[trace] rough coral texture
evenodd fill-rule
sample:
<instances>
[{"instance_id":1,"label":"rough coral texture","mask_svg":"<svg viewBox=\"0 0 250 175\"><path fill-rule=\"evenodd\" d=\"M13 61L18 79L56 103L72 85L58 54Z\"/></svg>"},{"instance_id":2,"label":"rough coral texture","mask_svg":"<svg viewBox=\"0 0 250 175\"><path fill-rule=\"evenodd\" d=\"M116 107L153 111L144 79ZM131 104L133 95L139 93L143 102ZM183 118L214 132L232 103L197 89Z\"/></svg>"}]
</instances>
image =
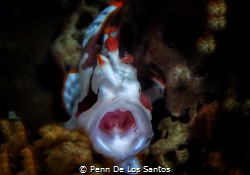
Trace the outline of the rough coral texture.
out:
<instances>
[{"instance_id":1,"label":"rough coral texture","mask_svg":"<svg viewBox=\"0 0 250 175\"><path fill-rule=\"evenodd\" d=\"M89 18L95 18L99 12L97 8L87 7L85 1L83 1L85 0L81 1L77 8L73 13L67 20L62 32L59 37L55 40L51 48L53 55L67 65L68 65L76 67L78 63L82 53L81 52L81 46L79 42L77 41L83 36L84 32L86 29L86 27L82 30L77 29L77 22L78 22L81 15L89 15Z\"/></svg>"},{"instance_id":2,"label":"rough coral texture","mask_svg":"<svg viewBox=\"0 0 250 175\"><path fill-rule=\"evenodd\" d=\"M33 157L32 148L27 139L26 134L24 127L21 122L17 121L9 122L8 120L2 119L0 120L1 142L0 146L1 156L1 160L0 164L2 173L8 175L14 174L25 175L23 174L32 175L36 175L37 171L34 158ZM21 157L22 159L19 158Z\"/></svg>"},{"instance_id":3,"label":"rough coral texture","mask_svg":"<svg viewBox=\"0 0 250 175\"><path fill-rule=\"evenodd\" d=\"M189 126L189 130L191 136L192 134L192 138L197 138L204 143L211 139L212 135L212 131L218 115L219 109L219 103L216 101L214 101L208 104L204 104L200 109L196 115L194 115L194 116L188 124Z\"/></svg>"},{"instance_id":4,"label":"rough coral texture","mask_svg":"<svg viewBox=\"0 0 250 175\"><path fill-rule=\"evenodd\" d=\"M226 16L227 11L228 7L224 0L210 0L207 5L207 10L208 14L207 23L208 28L210 28L212 30L220 30L225 29L227 23Z\"/></svg>"},{"instance_id":5,"label":"rough coral texture","mask_svg":"<svg viewBox=\"0 0 250 175\"><path fill-rule=\"evenodd\" d=\"M235 172L240 173L244 171L248 172L246 168L247 157L244 153L248 144L244 141L249 135L249 129L245 131L247 123L249 124L249 93L245 87L246 71L242 70L242 66L247 69L247 66L243 66L242 60L237 62L233 56L242 52L242 47L246 49L245 44L250 45L245 42L235 50L229 45L235 45L234 41L242 42L233 36L238 34L239 30L235 30L239 23L231 17L235 15L238 20L242 20L244 26L243 16L237 16L239 9L231 8L235 5L232 1L214 0L203 1L201 3L191 0L175 2L173 1L159 2L160 6L145 0L144 7L135 12L135 7L141 5L139 1L129 1L129 7L124 9L124 13L129 14L124 20L126 28L131 33L126 35L124 31L121 35L121 40L123 34L128 38L136 38L134 43L129 45L124 42L125 48L131 52L134 56L139 75L147 73L152 76L161 77L166 84L165 101L165 113L156 111L153 120L158 121L158 126L154 126L156 135L149 150L148 164L155 166L171 167L173 174L229 174ZM241 27L243 37L249 32L249 28ZM241 164L244 168L237 168ZM244 89L244 94L239 92ZM239 150L234 153L233 149ZM133 19L137 20L136 24Z\"/></svg>"},{"instance_id":6,"label":"rough coral texture","mask_svg":"<svg viewBox=\"0 0 250 175\"><path fill-rule=\"evenodd\" d=\"M188 133L184 131L188 130L187 129L187 124L182 123L178 121L174 122L171 122L171 118L169 116L168 118L164 118L160 123L158 127L158 130L161 130L162 134L162 139L160 139L154 144L153 144L151 149L155 150L155 151L151 153L155 156L158 156L163 154L167 152L175 151L181 144L186 144L187 142L188 137Z\"/></svg>"},{"instance_id":7,"label":"rough coral texture","mask_svg":"<svg viewBox=\"0 0 250 175\"><path fill-rule=\"evenodd\" d=\"M91 23L94 18L98 15L101 10L111 2L110 0L101 0L92 2L90 1L81 0L77 6L76 10L69 16L65 19L63 27L61 32L54 42L51 47L51 49L53 56L57 58L63 65L68 66L72 68L76 68L81 57L82 53L81 43L82 41L83 36L87 28Z\"/></svg>"},{"instance_id":8,"label":"rough coral texture","mask_svg":"<svg viewBox=\"0 0 250 175\"><path fill-rule=\"evenodd\" d=\"M152 146L150 152L153 157L155 157L154 164L159 165L163 167L168 167L172 169L176 166L180 164L183 164L189 157L189 153L186 146L188 142L188 135L189 137L187 130L188 124L185 124L178 121L173 122L171 121L171 117L167 117L162 120L159 125L157 129L161 131L161 139L157 140Z\"/></svg>"},{"instance_id":9,"label":"rough coral texture","mask_svg":"<svg viewBox=\"0 0 250 175\"><path fill-rule=\"evenodd\" d=\"M40 128L38 134L27 134L26 130L20 121L11 121L4 119L0 119L0 130L2 138L0 146L0 151L1 159L0 163L1 173L5 175L10 175L14 174L19 175L34 175L45 174L62 175L75 174L79 173L79 167L83 165L87 167L91 165L97 167L101 167L101 165L94 162L91 147L89 142L87 136L77 131L69 131L57 125L51 124ZM107 166L111 166L111 164L106 164ZM95 172L89 174L95 174Z\"/></svg>"},{"instance_id":10,"label":"rough coral texture","mask_svg":"<svg viewBox=\"0 0 250 175\"><path fill-rule=\"evenodd\" d=\"M227 165L223 162L223 157L222 153L216 150L217 151L210 152L208 155L207 159L207 163L203 164L206 166L204 167L208 167L212 169L216 174L225 173L226 169L227 169Z\"/></svg>"},{"instance_id":11,"label":"rough coral texture","mask_svg":"<svg viewBox=\"0 0 250 175\"><path fill-rule=\"evenodd\" d=\"M77 172L79 167L82 165L86 165L87 167L91 165L96 165L97 167L100 166L93 162L92 154L89 143L88 138L84 135L76 131L69 131L59 126L55 125L47 125L39 130L39 134L42 135L42 138L33 142L34 148L38 150L44 150L42 155L41 155L43 162L47 168L50 174L69 174L73 172ZM61 169L55 168L58 164L62 167L66 167Z\"/></svg>"}]
</instances>

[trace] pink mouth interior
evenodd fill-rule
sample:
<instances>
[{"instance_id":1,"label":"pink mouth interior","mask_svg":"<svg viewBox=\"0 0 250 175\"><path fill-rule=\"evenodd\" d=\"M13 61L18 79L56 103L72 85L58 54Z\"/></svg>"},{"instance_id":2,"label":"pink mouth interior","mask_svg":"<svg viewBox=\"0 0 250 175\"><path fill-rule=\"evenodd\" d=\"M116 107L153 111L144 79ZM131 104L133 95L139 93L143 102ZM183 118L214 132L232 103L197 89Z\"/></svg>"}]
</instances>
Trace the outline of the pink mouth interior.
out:
<instances>
[{"instance_id":1,"label":"pink mouth interior","mask_svg":"<svg viewBox=\"0 0 250 175\"><path fill-rule=\"evenodd\" d=\"M102 131L110 135L119 134L123 134L127 131L135 124L135 120L134 117L130 111L121 112L119 109L115 110L116 111L106 113L103 117L100 122L99 127Z\"/></svg>"}]
</instances>

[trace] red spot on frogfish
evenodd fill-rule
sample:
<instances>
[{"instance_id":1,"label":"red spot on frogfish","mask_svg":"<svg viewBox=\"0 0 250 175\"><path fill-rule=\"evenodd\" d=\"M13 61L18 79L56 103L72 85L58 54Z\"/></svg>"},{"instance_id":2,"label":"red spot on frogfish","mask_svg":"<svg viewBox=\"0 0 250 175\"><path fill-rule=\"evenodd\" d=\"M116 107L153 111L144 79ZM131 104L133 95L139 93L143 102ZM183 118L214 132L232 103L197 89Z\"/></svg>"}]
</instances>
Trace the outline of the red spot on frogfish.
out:
<instances>
[{"instance_id":1,"label":"red spot on frogfish","mask_svg":"<svg viewBox=\"0 0 250 175\"><path fill-rule=\"evenodd\" d=\"M122 57L122 62L126 64L128 64L133 63L134 59L132 55L125 53L123 59Z\"/></svg>"},{"instance_id":2,"label":"red spot on frogfish","mask_svg":"<svg viewBox=\"0 0 250 175\"><path fill-rule=\"evenodd\" d=\"M107 39L106 38L105 45L108 51L111 52L112 52L118 49L118 47L119 43L118 43L117 39L111 36L110 35Z\"/></svg>"},{"instance_id":3,"label":"red spot on frogfish","mask_svg":"<svg viewBox=\"0 0 250 175\"><path fill-rule=\"evenodd\" d=\"M116 1L111 3L110 5L114 5L118 7L122 7L123 5L127 0L116 0Z\"/></svg>"},{"instance_id":4,"label":"red spot on frogfish","mask_svg":"<svg viewBox=\"0 0 250 175\"><path fill-rule=\"evenodd\" d=\"M150 104L150 100L145 94L141 92L140 95L140 101L143 105L143 106L151 111L153 110L152 106Z\"/></svg>"},{"instance_id":5,"label":"red spot on frogfish","mask_svg":"<svg viewBox=\"0 0 250 175\"><path fill-rule=\"evenodd\" d=\"M102 59L100 54L98 54L97 57L97 59L99 66L102 66L106 64L106 61Z\"/></svg>"}]
</instances>

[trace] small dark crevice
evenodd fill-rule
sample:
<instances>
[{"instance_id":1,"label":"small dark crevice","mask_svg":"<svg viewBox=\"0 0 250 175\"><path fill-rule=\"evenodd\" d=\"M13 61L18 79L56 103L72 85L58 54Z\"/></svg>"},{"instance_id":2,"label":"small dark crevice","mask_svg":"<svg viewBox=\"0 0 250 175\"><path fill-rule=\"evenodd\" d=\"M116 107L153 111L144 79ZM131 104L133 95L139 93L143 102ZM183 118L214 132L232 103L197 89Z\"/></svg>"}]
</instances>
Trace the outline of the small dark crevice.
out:
<instances>
[{"instance_id":1,"label":"small dark crevice","mask_svg":"<svg viewBox=\"0 0 250 175\"><path fill-rule=\"evenodd\" d=\"M199 112L199 111L202 107L202 105L198 100L197 107L197 112Z\"/></svg>"},{"instance_id":2,"label":"small dark crevice","mask_svg":"<svg viewBox=\"0 0 250 175\"><path fill-rule=\"evenodd\" d=\"M196 66L196 70L195 73L199 75L204 77L206 75L207 71L205 69L201 69L197 67Z\"/></svg>"},{"instance_id":3,"label":"small dark crevice","mask_svg":"<svg viewBox=\"0 0 250 175\"><path fill-rule=\"evenodd\" d=\"M88 27L93 20L93 18L91 14L86 12L83 12L81 16L79 17L78 21L75 26L76 26L77 29L80 30L84 28Z\"/></svg>"},{"instance_id":4,"label":"small dark crevice","mask_svg":"<svg viewBox=\"0 0 250 175\"><path fill-rule=\"evenodd\" d=\"M191 108L189 108L185 110L186 112L183 116L179 117L178 118L179 122L186 124L190 122L189 113L189 109Z\"/></svg>"},{"instance_id":5,"label":"small dark crevice","mask_svg":"<svg viewBox=\"0 0 250 175\"><path fill-rule=\"evenodd\" d=\"M187 148L187 145L183 144L182 144L178 146L177 150L179 151L183 150Z\"/></svg>"},{"instance_id":6,"label":"small dark crevice","mask_svg":"<svg viewBox=\"0 0 250 175\"><path fill-rule=\"evenodd\" d=\"M10 168L12 173L15 174L18 172L20 172L24 170L25 169L23 165L22 167L22 162L24 158L22 157L24 156L18 155L13 156L15 155L11 156L9 156L9 160L11 163L9 164L11 164Z\"/></svg>"},{"instance_id":7,"label":"small dark crevice","mask_svg":"<svg viewBox=\"0 0 250 175\"><path fill-rule=\"evenodd\" d=\"M148 40L144 43L143 48L143 56L145 56L147 49L148 51L149 41Z\"/></svg>"}]
</instances>

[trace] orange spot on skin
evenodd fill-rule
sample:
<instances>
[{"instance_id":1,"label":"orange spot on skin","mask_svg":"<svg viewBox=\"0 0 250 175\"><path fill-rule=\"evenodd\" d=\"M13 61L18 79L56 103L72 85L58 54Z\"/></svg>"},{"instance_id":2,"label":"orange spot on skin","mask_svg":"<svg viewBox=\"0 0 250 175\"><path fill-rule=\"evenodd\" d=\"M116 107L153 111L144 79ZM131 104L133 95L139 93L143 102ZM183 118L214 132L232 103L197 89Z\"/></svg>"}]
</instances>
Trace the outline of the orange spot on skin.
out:
<instances>
[{"instance_id":1,"label":"orange spot on skin","mask_svg":"<svg viewBox=\"0 0 250 175\"><path fill-rule=\"evenodd\" d=\"M116 0L116 1L110 4L110 5L114 5L118 7L122 7L123 5L127 0Z\"/></svg>"},{"instance_id":2,"label":"orange spot on skin","mask_svg":"<svg viewBox=\"0 0 250 175\"><path fill-rule=\"evenodd\" d=\"M78 69L71 69L63 78L63 83L64 85L67 79L68 79L68 75L71 73L78 73L79 72Z\"/></svg>"},{"instance_id":3,"label":"orange spot on skin","mask_svg":"<svg viewBox=\"0 0 250 175\"><path fill-rule=\"evenodd\" d=\"M167 85L163 79L159 77L151 77L155 79L165 87L166 90L167 86Z\"/></svg>"},{"instance_id":4,"label":"orange spot on skin","mask_svg":"<svg viewBox=\"0 0 250 175\"><path fill-rule=\"evenodd\" d=\"M117 39L111 36L109 36L105 42L105 45L108 51L111 52L112 52L118 49L118 47L119 43L118 43Z\"/></svg>"},{"instance_id":5,"label":"orange spot on skin","mask_svg":"<svg viewBox=\"0 0 250 175\"><path fill-rule=\"evenodd\" d=\"M136 155L136 156L140 162L141 166L144 166L144 160L145 162L144 157L143 155L139 153L139 154ZM141 175L144 173L142 171L137 174L137 175Z\"/></svg>"},{"instance_id":6,"label":"orange spot on skin","mask_svg":"<svg viewBox=\"0 0 250 175\"><path fill-rule=\"evenodd\" d=\"M141 164L142 165L144 161L144 158L142 154L137 154L136 156L140 162Z\"/></svg>"},{"instance_id":7,"label":"orange spot on skin","mask_svg":"<svg viewBox=\"0 0 250 175\"><path fill-rule=\"evenodd\" d=\"M110 27L105 29L104 30L104 34L109 34L113 32L119 30L115 27Z\"/></svg>"},{"instance_id":8,"label":"orange spot on skin","mask_svg":"<svg viewBox=\"0 0 250 175\"><path fill-rule=\"evenodd\" d=\"M106 61L101 58L100 54L98 54L97 57L97 59L99 66L104 66L106 63Z\"/></svg>"},{"instance_id":9,"label":"orange spot on skin","mask_svg":"<svg viewBox=\"0 0 250 175\"><path fill-rule=\"evenodd\" d=\"M72 69L68 72L71 73L78 73L79 72L78 69Z\"/></svg>"},{"instance_id":10,"label":"orange spot on skin","mask_svg":"<svg viewBox=\"0 0 250 175\"><path fill-rule=\"evenodd\" d=\"M122 57L122 62L126 64L128 64L133 63L134 59L132 55L125 53L123 59Z\"/></svg>"}]
</instances>

